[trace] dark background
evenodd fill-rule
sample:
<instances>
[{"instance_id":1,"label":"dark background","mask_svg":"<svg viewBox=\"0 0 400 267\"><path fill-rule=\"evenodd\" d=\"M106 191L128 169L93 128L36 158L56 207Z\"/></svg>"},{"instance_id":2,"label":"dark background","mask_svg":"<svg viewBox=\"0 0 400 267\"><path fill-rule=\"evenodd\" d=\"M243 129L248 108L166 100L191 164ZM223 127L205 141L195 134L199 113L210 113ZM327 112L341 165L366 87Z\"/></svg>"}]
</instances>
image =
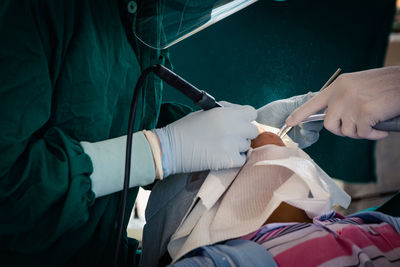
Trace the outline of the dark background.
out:
<instances>
[{"instance_id":1,"label":"dark background","mask_svg":"<svg viewBox=\"0 0 400 267\"><path fill-rule=\"evenodd\" d=\"M296 95L319 90L329 77L340 67L347 73L382 66L395 10L395 0L364 1L358 0L337 0L333 1L305 0L274 1L262 0L170 48L171 60L177 73L199 88L207 91L217 99L243 104L248 104L257 108L271 101ZM319 142L305 150L330 176L348 181L361 182L368 182L375 179L373 152L374 141L354 140L335 136L323 129ZM186 98L167 86L164 91L164 101L176 101L192 105Z\"/></svg>"}]
</instances>

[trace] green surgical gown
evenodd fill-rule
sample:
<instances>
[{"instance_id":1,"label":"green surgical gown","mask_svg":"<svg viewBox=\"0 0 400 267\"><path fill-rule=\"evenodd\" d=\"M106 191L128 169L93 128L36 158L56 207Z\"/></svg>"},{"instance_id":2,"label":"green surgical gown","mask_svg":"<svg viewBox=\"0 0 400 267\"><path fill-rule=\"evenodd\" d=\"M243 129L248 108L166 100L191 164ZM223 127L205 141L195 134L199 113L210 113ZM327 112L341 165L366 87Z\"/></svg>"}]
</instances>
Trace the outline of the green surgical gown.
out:
<instances>
[{"instance_id":1,"label":"green surgical gown","mask_svg":"<svg viewBox=\"0 0 400 267\"><path fill-rule=\"evenodd\" d=\"M135 41L131 29L135 14L124 0L33 0L1 1L0 10L0 221L0 266L109 266L112 261L118 216L119 194L114 194L96 199L91 189L92 162L80 145L80 141L96 142L126 134L129 106L135 84L143 68L167 59L167 55L144 47ZM158 120L161 103L161 82L150 75L145 84L139 99L135 130L155 128ZM128 213L132 208L138 189L133 187L128 195ZM122 261L126 261L128 248L126 238L123 247Z\"/></svg>"}]
</instances>

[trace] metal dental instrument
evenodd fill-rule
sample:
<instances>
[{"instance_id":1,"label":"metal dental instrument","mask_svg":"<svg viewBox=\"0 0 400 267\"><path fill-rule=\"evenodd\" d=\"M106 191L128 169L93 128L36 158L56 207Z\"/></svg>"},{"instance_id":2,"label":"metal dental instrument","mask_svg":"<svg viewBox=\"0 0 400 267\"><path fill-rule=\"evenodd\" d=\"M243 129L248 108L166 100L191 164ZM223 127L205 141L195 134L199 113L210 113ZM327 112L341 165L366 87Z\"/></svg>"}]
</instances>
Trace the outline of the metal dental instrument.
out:
<instances>
[{"instance_id":1,"label":"metal dental instrument","mask_svg":"<svg viewBox=\"0 0 400 267\"><path fill-rule=\"evenodd\" d=\"M341 72L341 68L338 68L336 71L323 86L320 90L321 91L323 90L331 84L337 77L340 73ZM277 135L281 138L283 138L293 127L286 125L286 123L285 123L280 130ZM311 116L307 118L309 118L314 115L311 115ZM322 114L317 114L320 115Z\"/></svg>"},{"instance_id":2,"label":"metal dental instrument","mask_svg":"<svg viewBox=\"0 0 400 267\"><path fill-rule=\"evenodd\" d=\"M376 125L372 127L373 129L385 131L400 132L400 116L393 118L376 124ZM325 114L313 114L315 115L311 115L301 122L302 124L315 121L321 121L325 119Z\"/></svg>"},{"instance_id":3,"label":"metal dental instrument","mask_svg":"<svg viewBox=\"0 0 400 267\"><path fill-rule=\"evenodd\" d=\"M305 119L301 122L302 124L305 123L317 121L323 121L325 119L325 115L327 114L323 113L321 114L315 114L311 115Z\"/></svg>"}]
</instances>

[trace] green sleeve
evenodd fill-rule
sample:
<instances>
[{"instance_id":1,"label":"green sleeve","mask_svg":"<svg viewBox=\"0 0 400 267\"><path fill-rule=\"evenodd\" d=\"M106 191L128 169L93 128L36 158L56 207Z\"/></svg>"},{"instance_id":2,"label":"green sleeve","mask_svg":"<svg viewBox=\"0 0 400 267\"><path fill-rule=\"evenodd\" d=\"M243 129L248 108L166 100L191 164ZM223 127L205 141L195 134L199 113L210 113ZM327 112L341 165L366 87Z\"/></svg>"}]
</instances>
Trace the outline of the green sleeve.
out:
<instances>
[{"instance_id":1,"label":"green sleeve","mask_svg":"<svg viewBox=\"0 0 400 267\"><path fill-rule=\"evenodd\" d=\"M0 10L0 31L1 35L0 50L0 204L0 230L1 250L28 253L44 250L65 232L81 226L88 220L88 207L93 204L94 199L89 176L92 171L92 165L89 157L85 154L79 143L57 127L51 126L52 100L53 86L56 82L51 74L52 68L48 59L54 55L45 52L50 44L41 42L41 35L29 4L21 1L3 1Z\"/></svg>"}]
</instances>

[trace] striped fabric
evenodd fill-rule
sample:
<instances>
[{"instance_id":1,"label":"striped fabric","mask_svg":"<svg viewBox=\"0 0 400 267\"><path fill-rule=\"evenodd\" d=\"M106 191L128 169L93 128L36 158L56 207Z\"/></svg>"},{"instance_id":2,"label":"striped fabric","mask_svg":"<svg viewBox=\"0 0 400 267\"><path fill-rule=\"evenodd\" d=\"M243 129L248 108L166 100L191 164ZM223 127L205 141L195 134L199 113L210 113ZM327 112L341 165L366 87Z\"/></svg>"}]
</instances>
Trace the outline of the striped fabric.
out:
<instances>
[{"instance_id":1,"label":"striped fabric","mask_svg":"<svg viewBox=\"0 0 400 267\"><path fill-rule=\"evenodd\" d=\"M255 232L241 238L242 239L250 240L262 245L273 255L274 259L279 266L394 266L400 266L400 236L394 227L386 222L377 222L369 223L358 217L344 217L337 213L331 213L314 219L313 223L297 223L275 224L266 225Z\"/></svg>"}]
</instances>

